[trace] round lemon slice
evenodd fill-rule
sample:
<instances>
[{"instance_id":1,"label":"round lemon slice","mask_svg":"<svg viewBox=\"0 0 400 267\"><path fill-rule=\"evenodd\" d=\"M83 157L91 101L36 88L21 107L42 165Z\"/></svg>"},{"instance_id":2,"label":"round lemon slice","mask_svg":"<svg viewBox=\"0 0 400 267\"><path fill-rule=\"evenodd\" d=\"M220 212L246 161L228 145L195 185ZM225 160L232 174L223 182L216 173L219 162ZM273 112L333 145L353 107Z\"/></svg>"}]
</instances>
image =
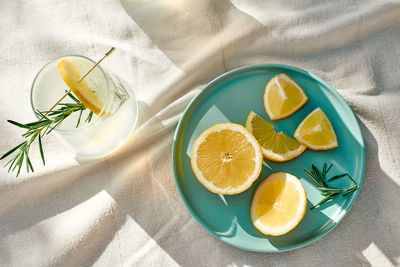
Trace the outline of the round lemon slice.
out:
<instances>
[{"instance_id":1,"label":"round lemon slice","mask_svg":"<svg viewBox=\"0 0 400 267\"><path fill-rule=\"evenodd\" d=\"M319 108L317 108L304 118L295 131L294 136L298 141L306 146L311 149L316 150L325 150L337 147L338 145L336 134L332 125L325 113Z\"/></svg>"},{"instance_id":2,"label":"round lemon slice","mask_svg":"<svg viewBox=\"0 0 400 267\"><path fill-rule=\"evenodd\" d=\"M78 83L79 79L91 68L90 62L80 59L76 60L72 60L68 58L62 58L58 64L58 69L61 76L64 81L72 91L85 106L97 115L101 112L104 105L103 99L98 95L99 89L91 87L87 81L88 76ZM99 80L104 79L98 71L95 70L91 72L91 80L96 82L99 87ZM93 76L98 76L94 78Z\"/></svg>"},{"instance_id":3,"label":"round lemon slice","mask_svg":"<svg viewBox=\"0 0 400 267\"><path fill-rule=\"evenodd\" d=\"M274 129L272 124L266 121L255 113L251 111L248 116L246 123L246 128L251 132L258 142L260 144L264 157L270 160L279 162L288 161L300 155L305 151L306 147L291 137L282 132L277 133Z\"/></svg>"},{"instance_id":4,"label":"round lemon slice","mask_svg":"<svg viewBox=\"0 0 400 267\"><path fill-rule=\"evenodd\" d=\"M202 184L209 190L215 193L226 194L237 194L249 188L258 177L261 171L263 156L259 145L254 137L241 125L230 123L218 124L204 131L194 143L191 158L191 163L193 171L198 180Z\"/></svg>"},{"instance_id":5,"label":"round lemon slice","mask_svg":"<svg viewBox=\"0 0 400 267\"><path fill-rule=\"evenodd\" d=\"M303 89L293 80L285 74L279 74L271 79L266 86L265 90L264 99L264 105L267 113L272 120L280 119L288 117L302 107L306 102L308 98Z\"/></svg>"},{"instance_id":6,"label":"round lemon slice","mask_svg":"<svg viewBox=\"0 0 400 267\"><path fill-rule=\"evenodd\" d=\"M285 234L295 228L300 222L304 216L306 211L307 201L306 193L300 180L288 173L280 172L272 174L263 181L257 188L254 194L251 206L251 219L255 227L263 233L267 235L277 236Z\"/></svg>"}]
</instances>

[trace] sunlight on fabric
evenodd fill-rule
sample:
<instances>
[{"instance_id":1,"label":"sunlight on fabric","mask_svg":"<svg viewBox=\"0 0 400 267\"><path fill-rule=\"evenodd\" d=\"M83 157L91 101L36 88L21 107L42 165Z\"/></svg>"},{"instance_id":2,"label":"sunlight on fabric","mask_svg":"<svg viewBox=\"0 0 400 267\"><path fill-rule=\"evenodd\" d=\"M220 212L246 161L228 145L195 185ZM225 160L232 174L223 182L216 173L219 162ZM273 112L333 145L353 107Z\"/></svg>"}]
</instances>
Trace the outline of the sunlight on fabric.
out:
<instances>
[{"instance_id":1,"label":"sunlight on fabric","mask_svg":"<svg viewBox=\"0 0 400 267\"><path fill-rule=\"evenodd\" d=\"M135 3L139 4L144 3L156 4L167 8L181 8L184 6L185 2L185 0L124 0L127 2L131 3Z\"/></svg>"},{"instance_id":2,"label":"sunlight on fabric","mask_svg":"<svg viewBox=\"0 0 400 267\"><path fill-rule=\"evenodd\" d=\"M372 266L385 266L389 267L390 266L394 266L384 253L378 248L374 242L372 242L366 249L362 251L362 253Z\"/></svg>"},{"instance_id":3,"label":"sunlight on fabric","mask_svg":"<svg viewBox=\"0 0 400 267\"><path fill-rule=\"evenodd\" d=\"M303 6L306 5L304 1L295 1L290 3L283 1L253 1L245 2L247 1L230 0L231 3L239 10L249 16L255 20L268 28L275 26L277 19L285 23L292 23L298 26L298 18L304 16ZM311 10L316 13L321 9L317 3ZM319 5L323 6L329 5L326 3ZM281 29L281 33L283 32Z\"/></svg>"},{"instance_id":4,"label":"sunlight on fabric","mask_svg":"<svg viewBox=\"0 0 400 267\"><path fill-rule=\"evenodd\" d=\"M249 267L251 266L246 264L242 265L237 265L236 263L232 263L227 265L229 267L239 267L240 266L245 267Z\"/></svg>"},{"instance_id":5,"label":"sunlight on fabric","mask_svg":"<svg viewBox=\"0 0 400 267\"><path fill-rule=\"evenodd\" d=\"M138 247L133 249L132 256L128 258L125 262L123 266L128 266L141 265L140 263L146 262L146 258L152 255L159 255L156 257L162 258L164 262L169 263L166 265L178 265L176 261L169 255L157 241L161 239L165 235L166 235L173 225L176 223L177 219L175 216L173 217L165 224L152 236L149 235L146 230L139 225L131 216L127 216L127 225L131 225L134 230L135 237L139 243L143 243Z\"/></svg>"}]
</instances>

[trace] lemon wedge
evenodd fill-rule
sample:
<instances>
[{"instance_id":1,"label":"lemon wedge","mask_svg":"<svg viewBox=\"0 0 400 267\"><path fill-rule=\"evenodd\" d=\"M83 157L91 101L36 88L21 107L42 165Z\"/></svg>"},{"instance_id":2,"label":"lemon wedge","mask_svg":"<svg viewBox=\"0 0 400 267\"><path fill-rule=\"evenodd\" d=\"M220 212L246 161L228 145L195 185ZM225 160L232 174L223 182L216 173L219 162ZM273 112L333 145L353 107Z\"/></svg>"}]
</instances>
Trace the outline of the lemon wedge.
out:
<instances>
[{"instance_id":1,"label":"lemon wedge","mask_svg":"<svg viewBox=\"0 0 400 267\"><path fill-rule=\"evenodd\" d=\"M218 124L206 130L198 137L193 146L191 158L191 163L193 171L198 180L202 184L209 190L215 193L226 194L236 194L248 189L261 173L263 156L259 145L254 137L241 125L230 123Z\"/></svg>"},{"instance_id":2,"label":"lemon wedge","mask_svg":"<svg viewBox=\"0 0 400 267\"><path fill-rule=\"evenodd\" d=\"M246 123L246 128L251 132L258 142L260 144L264 157L270 160L275 161L281 162L290 160L300 155L305 151L306 147L291 137L282 132L277 133L274 129L273 125L262 118L252 111L251 111L248 116Z\"/></svg>"},{"instance_id":3,"label":"lemon wedge","mask_svg":"<svg viewBox=\"0 0 400 267\"><path fill-rule=\"evenodd\" d=\"M308 98L303 89L293 80L289 76L285 74L279 74L271 79L266 86L265 90L264 99L264 105L267 113L272 120L280 119L288 117L299 109L307 102Z\"/></svg>"},{"instance_id":4,"label":"lemon wedge","mask_svg":"<svg viewBox=\"0 0 400 267\"><path fill-rule=\"evenodd\" d=\"M337 147L338 145L336 134L332 125L328 118L321 108L317 108L304 118L295 131L294 136L298 141L306 146L311 149L316 150L326 150Z\"/></svg>"}]
</instances>

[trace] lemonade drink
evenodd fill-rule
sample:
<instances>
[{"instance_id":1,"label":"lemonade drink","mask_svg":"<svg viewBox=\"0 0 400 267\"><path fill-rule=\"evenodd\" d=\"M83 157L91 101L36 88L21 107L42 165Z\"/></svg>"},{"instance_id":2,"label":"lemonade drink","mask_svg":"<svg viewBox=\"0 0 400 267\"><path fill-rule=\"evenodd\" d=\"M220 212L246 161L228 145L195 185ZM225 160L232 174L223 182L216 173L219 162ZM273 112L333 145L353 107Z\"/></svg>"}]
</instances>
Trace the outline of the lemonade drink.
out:
<instances>
[{"instance_id":1,"label":"lemonade drink","mask_svg":"<svg viewBox=\"0 0 400 267\"><path fill-rule=\"evenodd\" d=\"M107 154L124 144L133 132L137 118L137 102L134 93L127 83L109 71L98 66L84 78L84 82L97 97L102 106L98 114L93 113L92 118L90 122L85 121L91 112L90 107L83 111L81 115L77 112L73 113L60 124L54 131L62 142L74 152L80 155L89 156L98 156ZM31 91L31 102L35 115L38 110L42 112L46 112L70 89L61 76L58 67L61 60L66 59L78 70L84 73L90 69L96 62L83 56L73 55L59 58L49 63L40 70L33 83ZM74 103L73 99L68 96L60 103ZM79 126L76 128L78 120L80 121Z\"/></svg>"}]
</instances>

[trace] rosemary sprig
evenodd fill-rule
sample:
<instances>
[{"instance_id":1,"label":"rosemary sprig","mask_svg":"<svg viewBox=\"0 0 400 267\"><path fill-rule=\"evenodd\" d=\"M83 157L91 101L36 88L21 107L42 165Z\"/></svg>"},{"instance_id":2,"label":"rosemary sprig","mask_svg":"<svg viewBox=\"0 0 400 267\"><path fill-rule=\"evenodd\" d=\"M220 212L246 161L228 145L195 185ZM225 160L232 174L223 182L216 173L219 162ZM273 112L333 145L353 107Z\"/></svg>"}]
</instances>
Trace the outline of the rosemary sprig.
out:
<instances>
[{"instance_id":1,"label":"rosemary sprig","mask_svg":"<svg viewBox=\"0 0 400 267\"><path fill-rule=\"evenodd\" d=\"M22 135L26 140L16 146L0 157L1 160L17 151L17 152L3 167L9 166L8 171L17 171L16 177L18 176L25 161L26 165L26 169L29 174L30 171L34 172L33 166L29 157L29 151L33 142L37 139L40 153L43 164L45 166L45 160L42 143L42 138L60 125L67 118L74 112L80 112L79 118L76 125L77 128L80 123L83 111L86 110L86 106L70 93L68 95L75 103L61 103L57 105L59 108L54 110L46 111L41 111L37 110L36 112L40 118L38 121L23 124L12 120L8 120L9 123L21 128L26 129L26 132ZM90 122L94 113L90 112L84 122Z\"/></svg>"},{"instance_id":2,"label":"rosemary sprig","mask_svg":"<svg viewBox=\"0 0 400 267\"><path fill-rule=\"evenodd\" d=\"M321 205L339 195L345 196L353 192L359 188L359 187L352 177L347 173L342 174L334 176L328 179L325 177L333 165L332 163L328 168L326 163L324 163L322 173L318 170L314 164L312 164L312 168L310 172L304 169L305 174L318 186L317 189L320 190L322 195L325 196L322 200L309 209L313 209ZM346 176L350 178L354 185L347 188L335 188L328 185L327 182L335 180Z\"/></svg>"}]
</instances>

